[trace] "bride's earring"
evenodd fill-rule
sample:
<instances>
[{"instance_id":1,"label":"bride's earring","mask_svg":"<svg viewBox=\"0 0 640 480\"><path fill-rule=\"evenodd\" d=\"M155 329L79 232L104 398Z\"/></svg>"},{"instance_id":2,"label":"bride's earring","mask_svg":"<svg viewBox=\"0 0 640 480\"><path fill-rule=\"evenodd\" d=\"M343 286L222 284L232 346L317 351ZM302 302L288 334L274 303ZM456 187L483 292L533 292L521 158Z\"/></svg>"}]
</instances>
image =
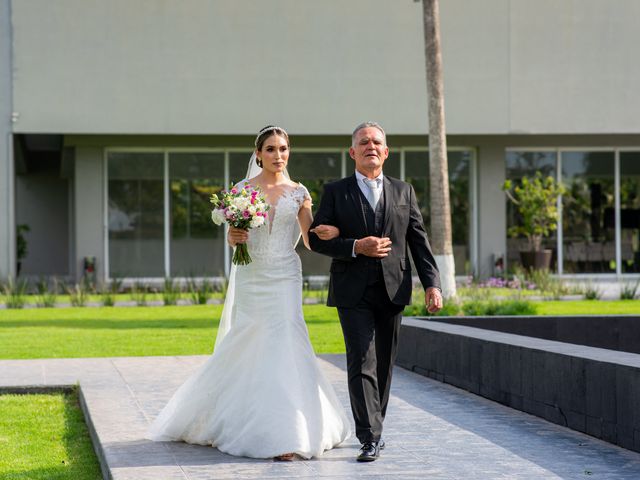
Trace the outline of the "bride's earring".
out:
<instances>
[{"instance_id":1,"label":"bride's earring","mask_svg":"<svg viewBox=\"0 0 640 480\"><path fill-rule=\"evenodd\" d=\"M256 157L256 163L258 167L262 168L263 166L262 160L260 158Z\"/></svg>"}]
</instances>

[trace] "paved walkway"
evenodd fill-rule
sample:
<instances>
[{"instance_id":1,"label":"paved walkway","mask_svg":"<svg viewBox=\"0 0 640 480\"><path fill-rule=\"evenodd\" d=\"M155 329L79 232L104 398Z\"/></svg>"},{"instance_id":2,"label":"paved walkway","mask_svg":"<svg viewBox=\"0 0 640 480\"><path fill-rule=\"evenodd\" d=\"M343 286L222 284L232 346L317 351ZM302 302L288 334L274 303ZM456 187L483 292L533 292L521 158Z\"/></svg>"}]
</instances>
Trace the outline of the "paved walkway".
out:
<instances>
[{"instance_id":1,"label":"paved walkway","mask_svg":"<svg viewBox=\"0 0 640 480\"><path fill-rule=\"evenodd\" d=\"M88 422L98 443L106 479L203 479L280 478L453 479L457 480L530 479L640 479L640 455L500 405L455 388L398 368L395 374L385 432L387 447L380 460L367 465L354 462L358 446L354 437L319 459L286 463L231 457L212 448L178 443L153 443L142 438L150 419L156 415L175 390L206 358L201 356L159 357L0 361L0 387L72 385L79 381L88 416ZM319 358L322 369L330 379L344 405L348 408L344 360L342 355L327 355Z\"/></svg>"}]
</instances>

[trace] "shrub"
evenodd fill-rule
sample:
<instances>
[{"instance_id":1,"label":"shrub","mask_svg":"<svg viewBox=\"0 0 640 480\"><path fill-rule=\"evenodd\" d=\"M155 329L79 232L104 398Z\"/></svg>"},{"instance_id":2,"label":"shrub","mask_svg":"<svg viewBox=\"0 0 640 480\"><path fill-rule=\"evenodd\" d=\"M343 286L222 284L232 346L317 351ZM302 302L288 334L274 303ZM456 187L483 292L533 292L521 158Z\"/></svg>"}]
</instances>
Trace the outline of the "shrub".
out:
<instances>
[{"instance_id":1,"label":"shrub","mask_svg":"<svg viewBox=\"0 0 640 480\"><path fill-rule=\"evenodd\" d=\"M176 282L172 278L168 277L164 279L164 285L162 294L163 302L164 306L176 305L180 294L180 289Z\"/></svg>"},{"instance_id":2,"label":"shrub","mask_svg":"<svg viewBox=\"0 0 640 480\"><path fill-rule=\"evenodd\" d=\"M584 291L584 295L585 299L590 300L597 300L601 298L602 294L601 290L597 287L592 284L588 284L585 288Z\"/></svg>"},{"instance_id":3,"label":"shrub","mask_svg":"<svg viewBox=\"0 0 640 480\"><path fill-rule=\"evenodd\" d=\"M461 316L461 309L460 305L457 301L449 300L445 300L443 307L440 311L436 313L435 316ZM429 314L431 313L426 312L426 306L423 305L425 312L429 315L433 316L435 314Z\"/></svg>"},{"instance_id":4,"label":"shrub","mask_svg":"<svg viewBox=\"0 0 640 480\"><path fill-rule=\"evenodd\" d=\"M535 304L529 301L523 300L507 300L499 303L495 311L494 315L512 316L519 315L536 315L537 311Z\"/></svg>"},{"instance_id":5,"label":"shrub","mask_svg":"<svg viewBox=\"0 0 640 480\"><path fill-rule=\"evenodd\" d=\"M470 300L463 303L461 307L463 315L470 316L481 316L486 315L487 309L489 304L495 301Z\"/></svg>"},{"instance_id":6,"label":"shrub","mask_svg":"<svg viewBox=\"0 0 640 480\"><path fill-rule=\"evenodd\" d=\"M460 306L457 301L445 300L443 307L440 311L435 314L428 313L423 298L421 303L417 302L405 307L403 314L405 316L414 316L418 317L427 316L457 316L461 315Z\"/></svg>"},{"instance_id":7,"label":"shrub","mask_svg":"<svg viewBox=\"0 0 640 480\"><path fill-rule=\"evenodd\" d=\"M108 285L103 285L101 294L102 300L102 305L107 307L115 305L115 301L118 294L121 288L122 284L122 280L115 278L113 278Z\"/></svg>"},{"instance_id":8,"label":"shrub","mask_svg":"<svg viewBox=\"0 0 640 480\"><path fill-rule=\"evenodd\" d=\"M535 305L530 301L518 299L514 300L509 299L500 301L493 300L485 301L468 301L462 304L462 312L468 316L475 316L528 315L535 315L537 311Z\"/></svg>"},{"instance_id":9,"label":"shrub","mask_svg":"<svg viewBox=\"0 0 640 480\"><path fill-rule=\"evenodd\" d=\"M147 287L141 282L135 282L132 287L131 294L137 306L147 306L147 292L148 294Z\"/></svg>"},{"instance_id":10,"label":"shrub","mask_svg":"<svg viewBox=\"0 0 640 480\"><path fill-rule=\"evenodd\" d=\"M199 304L197 305L206 304L212 294L214 289L212 284L208 279L204 279L199 283L193 279L188 280L188 288L193 304Z\"/></svg>"},{"instance_id":11,"label":"shrub","mask_svg":"<svg viewBox=\"0 0 640 480\"><path fill-rule=\"evenodd\" d=\"M543 295L548 296L554 299L558 299L563 295L570 293L570 289L559 279L553 277L548 269L541 269L539 270L531 270L527 275L530 282L536 285Z\"/></svg>"},{"instance_id":12,"label":"shrub","mask_svg":"<svg viewBox=\"0 0 640 480\"><path fill-rule=\"evenodd\" d=\"M115 305L115 300L117 292L117 285L115 288L113 284L103 284L100 292L102 305L106 307L110 307Z\"/></svg>"},{"instance_id":13,"label":"shrub","mask_svg":"<svg viewBox=\"0 0 640 480\"><path fill-rule=\"evenodd\" d=\"M413 303L404 307L403 316L426 316L427 314L425 304Z\"/></svg>"},{"instance_id":14,"label":"shrub","mask_svg":"<svg viewBox=\"0 0 640 480\"><path fill-rule=\"evenodd\" d=\"M640 280L634 284L627 283L623 284L620 293L620 300L631 300L635 299L638 289L640 285Z\"/></svg>"},{"instance_id":15,"label":"shrub","mask_svg":"<svg viewBox=\"0 0 640 480\"><path fill-rule=\"evenodd\" d=\"M6 284L2 288L5 298L6 306L7 308L18 309L23 308L25 301L25 296L28 283L24 280L19 280L16 282L13 278L9 278Z\"/></svg>"},{"instance_id":16,"label":"shrub","mask_svg":"<svg viewBox=\"0 0 640 480\"><path fill-rule=\"evenodd\" d=\"M45 307L50 308L55 306L57 296L58 288L58 283L57 278L53 277L50 284L48 280L44 278L40 278L36 284L37 300L37 305L41 307Z\"/></svg>"},{"instance_id":17,"label":"shrub","mask_svg":"<svg viewBox=\"0 0 640 480\"><path fill-rule=\"evenodd\" d=\"M84 280L70 287L66 287L67 292L70 298L71 305L75 307L81 307L85 306L87 301L89 292L88 289L87 284Z\"/></svg>"}]
</instances>

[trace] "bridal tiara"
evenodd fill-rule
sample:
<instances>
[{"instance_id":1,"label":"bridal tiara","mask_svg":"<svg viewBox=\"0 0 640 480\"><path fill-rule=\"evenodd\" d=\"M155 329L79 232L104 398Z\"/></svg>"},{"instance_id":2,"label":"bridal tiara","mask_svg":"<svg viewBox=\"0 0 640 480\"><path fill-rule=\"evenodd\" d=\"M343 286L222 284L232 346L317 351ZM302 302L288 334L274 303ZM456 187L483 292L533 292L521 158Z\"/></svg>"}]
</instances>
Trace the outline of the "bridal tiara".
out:
<instances>
[{"instance_id":1,"label":"bridal tiara","mask_svg":"<svg viewBox=\"0 0 640 480\"><path fill-rule=\"evenodd\" d=\"M259 132L254 142L257 146L258 139L263 135L271 131L278 130L284 132L288 137L288 134L285 129L277 126L268 126L259 131Z\"/></svg>"}]
</instances>

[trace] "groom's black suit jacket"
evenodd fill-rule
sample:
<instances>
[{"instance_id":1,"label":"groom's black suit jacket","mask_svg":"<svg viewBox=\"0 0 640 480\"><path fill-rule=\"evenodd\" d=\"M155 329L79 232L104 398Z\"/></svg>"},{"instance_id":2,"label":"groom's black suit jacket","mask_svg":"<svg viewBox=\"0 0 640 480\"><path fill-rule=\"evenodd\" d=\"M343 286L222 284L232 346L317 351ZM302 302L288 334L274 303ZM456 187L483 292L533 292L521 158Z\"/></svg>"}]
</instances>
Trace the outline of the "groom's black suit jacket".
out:
<instances>
[{"instance_id":1,"label":"groom's black suit jacket","mask_svg":"<svg viewBox=\"0 0 640 480\"><path fill-rule=\"evenodd\" d=\"M340 237L324 242L311 232L309 238L312 250L332 257L328 300L327 305L347 308L354 307L362 297L367 286L366 257L360 255L352 257L353 241L368 236L361 201L361 195L355 175L325 185L322 199L311 228L321 224L333 225L340 229ZM383 185L385 200L383 231L382 237L389 237L392 243L389 255L381 259L384 282L390 299L396 305L407 305L411 302L412 284L411 266L408 255L410 249L423 288L440 287L439 273L427 237L413 187L409 184L385 175Z\"/></svg>"}]
</instances>

